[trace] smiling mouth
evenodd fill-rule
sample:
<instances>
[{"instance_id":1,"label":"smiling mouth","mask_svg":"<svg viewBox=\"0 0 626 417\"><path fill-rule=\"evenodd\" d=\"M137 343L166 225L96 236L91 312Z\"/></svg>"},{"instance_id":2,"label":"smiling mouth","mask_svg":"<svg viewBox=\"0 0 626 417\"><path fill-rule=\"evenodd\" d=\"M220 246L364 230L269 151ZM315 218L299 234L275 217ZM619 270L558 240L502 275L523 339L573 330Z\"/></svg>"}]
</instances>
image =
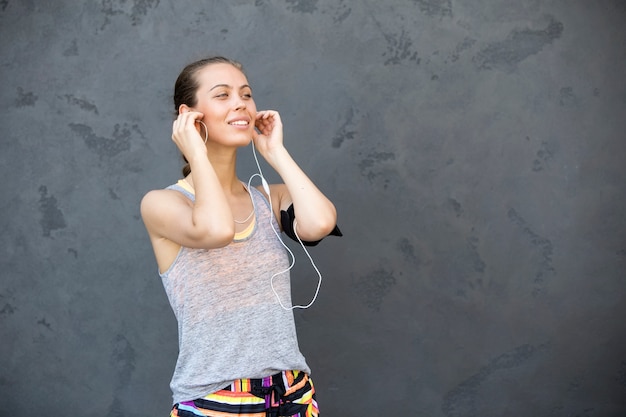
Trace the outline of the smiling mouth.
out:
<instances>
[{"instance_id":1,"label":"smiling mouth","mask_svg":"<svg viewBox=\"0 0 626 417\"><path fill-rule=\"evenodd\" d=\"M230 125L237 126L248 126L250 122L242 120L238 120L238 121L229 122L228 124Z\"/></svg>"}]
</instances>

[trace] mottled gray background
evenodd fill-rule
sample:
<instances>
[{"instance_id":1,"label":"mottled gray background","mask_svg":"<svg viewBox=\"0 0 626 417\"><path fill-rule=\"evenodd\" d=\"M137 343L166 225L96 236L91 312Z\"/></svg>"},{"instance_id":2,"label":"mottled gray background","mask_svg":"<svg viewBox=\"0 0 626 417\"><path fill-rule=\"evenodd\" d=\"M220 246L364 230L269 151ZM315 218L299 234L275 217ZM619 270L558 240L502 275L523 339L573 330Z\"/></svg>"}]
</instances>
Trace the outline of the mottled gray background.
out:
<instances>
[{"instance_id":1,"label":"mottled gray background","mask_svg":"<svg viewBox=\"0 0 626 417\"><path fill-rule=\"evenodd\" d=\"M310 310L296 313L302 349L310 362L324 416L626 416L626 166L626 2L619 0L385 0L304 0L210 1L132 0L73 1L0 0L0 143L2 190L0 229L0 416L166 416L170 406L169 382L177 353L176 328L139 214L138 203L145 192L176 181L182 161L170 139L172 85L180 69L191 61L217 52L244 62L259 106L281 111L288 150L336 204L345 238L330 238L311 252L324 276L320 297ZM293 296L303 303L312 295L317 275L298 249ZM254 170L249 147L241 152L240 176L247 179Z\"/></svg>"}]
</instances>

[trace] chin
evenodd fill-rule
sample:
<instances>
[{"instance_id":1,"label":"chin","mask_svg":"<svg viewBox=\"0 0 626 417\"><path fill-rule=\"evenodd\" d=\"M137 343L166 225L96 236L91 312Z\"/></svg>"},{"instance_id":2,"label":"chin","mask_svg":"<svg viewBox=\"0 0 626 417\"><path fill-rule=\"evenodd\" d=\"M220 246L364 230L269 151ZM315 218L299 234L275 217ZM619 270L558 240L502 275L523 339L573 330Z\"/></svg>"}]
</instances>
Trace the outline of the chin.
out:
<instances>
[{"instance_id":1,"label":"chin","mask_svg":"<svg viewBox=\"0 0 626 417\"><path fill-rule=\"evenodd\" d=\"M247 140L242 142L242 143L237 146L241 147L245 147L249 145L252 141L251 137L250 139L249 137Z\"/></svg>"},{"instance_id":2,"label":"chin","mask_svg":"<svg viewBox=\"0 0 626 417\"><path fill-rule=\"evenodd\" d=\"M242 137L238 135L237 136L239 137L231 137L228 143L234 146L241 147L245 147L249 145L252 141L252 139L251 135L249 136Z\"/></svg>"},{"instance_id":3,"label":"chin","mask_svg":"<svg viewBox=\"0 0 626 417\"><path fill-rule=\"evenodd\" d=\"M213 138L209 137L209 142L226 146L244 147L250 144L252 140L252 133L248 132L238 132L234 134L230 133L218 136L214 136Z\"/></svg>"}]
</instances>

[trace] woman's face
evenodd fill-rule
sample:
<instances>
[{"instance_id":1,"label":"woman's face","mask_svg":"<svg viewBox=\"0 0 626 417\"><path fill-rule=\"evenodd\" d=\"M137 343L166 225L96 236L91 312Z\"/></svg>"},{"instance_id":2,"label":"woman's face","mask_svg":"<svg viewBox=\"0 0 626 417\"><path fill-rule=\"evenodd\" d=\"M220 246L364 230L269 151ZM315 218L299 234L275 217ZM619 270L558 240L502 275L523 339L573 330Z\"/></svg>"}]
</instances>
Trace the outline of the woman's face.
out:
<instances>
[{"instance_id":1,"label":"woman's face","mask_svg":"<svg viewBox=\"0 0 626 417\"><path fill-rule=\"evenodd\" d=\"M234 66L224 63L209 65L198 71L196 75L199 87L196 93L197 103L193 109L204 114L203 120L208 130L208 140L225 145L240 146L247 146L251 141L254 129L256 114L256 105L252 97L252 91L244 74Z\"/></svg>"}]
</instances>

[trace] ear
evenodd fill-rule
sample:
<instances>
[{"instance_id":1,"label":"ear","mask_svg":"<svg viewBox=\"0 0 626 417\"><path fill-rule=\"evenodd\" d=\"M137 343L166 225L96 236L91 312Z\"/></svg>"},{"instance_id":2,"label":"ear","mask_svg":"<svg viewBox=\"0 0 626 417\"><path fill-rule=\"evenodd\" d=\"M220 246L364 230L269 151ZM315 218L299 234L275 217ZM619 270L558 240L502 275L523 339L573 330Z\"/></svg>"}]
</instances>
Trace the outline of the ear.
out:
<instances>
[{"instance_id":1,"label":"ear","mask_svg":"<svg viewBox=\"0 0 626 417\"><path fill-rule=\"evenodd\" d=\"M185 104L181 104L179 107L178 112L180 114L188 112L193 110L189 107L189 106Z\"/></svg>"}]
</instances>

